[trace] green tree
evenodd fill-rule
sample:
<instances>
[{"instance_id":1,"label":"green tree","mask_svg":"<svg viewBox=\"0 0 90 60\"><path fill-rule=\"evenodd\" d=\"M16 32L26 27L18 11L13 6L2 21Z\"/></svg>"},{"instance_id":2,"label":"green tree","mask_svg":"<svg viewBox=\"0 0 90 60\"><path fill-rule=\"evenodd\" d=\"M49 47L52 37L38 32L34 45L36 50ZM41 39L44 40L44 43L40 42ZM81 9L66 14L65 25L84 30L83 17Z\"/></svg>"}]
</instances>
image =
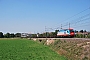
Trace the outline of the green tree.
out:
<instances>
[{"instance_id":1,"label":"green tree","mask_svg":"<svg viewBox=\"0 0 90 60\"><path fill-rule=\"evenodd\" d=\"M15 37L21 37L21 33L17 33L16 32Z\"/></svg>"},{"instance_id":2,"label":"green tree","mask_svg":"<svg viewBox=\"0 0 90 60\"><path fill-rule=\"evenodd\" d=\"M88 34L87 37L90 38L90 34Z\"/></svg>"},{"instance_id":3,"label":"green tree","mask_svg":"<svg viewBox=\"0 0 90 60\"><path fill-rule=\"evenodd\" d=\"M46 37L47 36L47 32L45 33L43 33L43 37Z\"/></svg>"},{"instance_id":4,"label":"green tree","mask_svg":"<svg viewBox=\"0 0 90 60\"><path fill-rule=\"evenodd\" d=\"M81 33L83 33L83 30L80 30Z\"/></svg>"},{"instance_id":5,"label":"green tree","mask_svg":"<svg viewBox=\"0 0 90 60\"><path fill-rule=\"evenodd\" d=\"M10 38L10 33L7 33L5 34L4 35L5 38Z\"/></svg>"},{"instance_id":6,"label":"green tree","mask_svg":"<svg viewBox=\"0 0 90 60\"><path fill-rule=\"evenodd\" d=\"M10 36L12 38L16 37L15 36L14 33L11 33Z\"/></svg>"},{"instance_id":7,"label":"green tree","mask_svg":"<svg viewBox=\"0 0 90 60\"><path fill-rule=\"evenodd\" d=\"M33 35L30 37L35 38L37 37L37 34L31 34Z\"/></svg>"},{"instance_id":8,"label":"green tree","mask_svg":"<svg viewBox=\"0 0 90 60\"><path fill-rule=\"evenodd\" d=\"M78 33L77 29L76 31L75 29L75 33Z\"/></svg>"},{"instance_id":9,"label":"green tree","mask_svg":"<svg viewBox=\"0 0 90 60\"><path fill-rule=\"evenodd\" d=\"M57 37L57 34L59 30L55 30L55 37Z\"/></svg>"},{"instance_id":10,"label":"green tree","mask_svg":"<svg viewBox=\"0 0 90 60\"><path fill-rule=\"evenodd\" d=\"M0 38L3 38L4 37L2 32L0 32Z\"/></svg>"},{"instance_id":11,"label":"green tree","mask_svg":"<svg viewBox=\"0 0 90 60\"><path fill-rule=\"evenodd\" d=\"M43 34L39 34L39 37L42 38L43 36Z\"/></svg>"},{"instance_id":12,"label":"green tree","mask_svg":"<svg viewBox=\"0 0 90 60\"><path fill-rule=\"evenodd\" d=\"M51 32L50 35L50 37L56 37L56 36L55 32Z\"/></svg>"},{"instance_id":13,"label":"green tree","mask_svg":"<svg viewBox=\"0 0 90 60\"><path fill-rule=\"evenodd\" d=\"M84 32L87 32L85 29Z\"/></svg>"}]
</instances>

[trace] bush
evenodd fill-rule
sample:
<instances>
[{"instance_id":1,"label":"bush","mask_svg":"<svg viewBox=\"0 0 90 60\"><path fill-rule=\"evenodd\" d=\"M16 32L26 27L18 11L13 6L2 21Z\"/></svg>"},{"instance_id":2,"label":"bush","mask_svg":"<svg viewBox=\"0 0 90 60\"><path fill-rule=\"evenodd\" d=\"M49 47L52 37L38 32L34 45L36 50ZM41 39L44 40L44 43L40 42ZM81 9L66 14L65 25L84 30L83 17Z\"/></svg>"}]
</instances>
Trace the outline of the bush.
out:
<instances>
[{"instance_id":1,"label":"bush","mask_svg":"<svg viewBox=\"0 0 90 60\"><path fill-rule=\"evenodd\" d=\"M90 38L90 34L88 34L87 37Z\"/></svg>"}]
</instances>

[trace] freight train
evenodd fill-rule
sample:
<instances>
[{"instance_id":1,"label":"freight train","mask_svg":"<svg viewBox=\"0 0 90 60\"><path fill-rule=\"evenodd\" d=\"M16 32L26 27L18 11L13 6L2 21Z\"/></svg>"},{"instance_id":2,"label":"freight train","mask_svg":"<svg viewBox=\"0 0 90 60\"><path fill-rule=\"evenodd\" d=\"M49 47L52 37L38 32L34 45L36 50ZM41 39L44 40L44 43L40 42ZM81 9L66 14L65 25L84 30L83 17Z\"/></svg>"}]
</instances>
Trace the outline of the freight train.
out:
<instances>
[{"instance_id":1,"label":"freight train","mask_svg":"<svg viewBox=\"0 0 90 60\"><path fill-rule=\"evenodd\" d=\"M75 35L75 33L73 29L62 29L57 32L57 37L74 37Z\"/></svg>"}]
</instances>

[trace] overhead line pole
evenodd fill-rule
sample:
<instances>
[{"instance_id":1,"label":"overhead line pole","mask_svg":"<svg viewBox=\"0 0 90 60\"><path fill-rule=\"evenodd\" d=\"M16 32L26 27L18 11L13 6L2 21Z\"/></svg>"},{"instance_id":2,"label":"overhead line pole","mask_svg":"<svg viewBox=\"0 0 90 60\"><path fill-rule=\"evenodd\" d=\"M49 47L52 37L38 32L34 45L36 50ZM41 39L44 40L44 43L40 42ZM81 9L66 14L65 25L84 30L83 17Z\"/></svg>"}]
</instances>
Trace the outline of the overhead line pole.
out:
<instances>
[{"instance_id":1,"label":"overhead line pole","mask_svg":"<svg viewBox=\"0 0 90 60\"><path fill-rule=\"evenodd\" d=\"M47 36L46 27L45 25L45 31L46 39L47 41Z\"/></svg>"},{"instance_id":2,"label":"overhead line pole","mask_svg":"<svg viewBox=\"0 0 90 60\"><path fill-rule=\"evenodd\" d=\"M61 25L61 30L62 28L62 23Z\"/></svg>"},{"instance_id":3,"label":"overhead line pole","mask_svg":"<svg viewBox=\"0 0 90 60\"><path fill-rule=\"evenodd\" d=\"M70 28L70 22L69 24L69 30Z\"/></svg>"}]
</instances>

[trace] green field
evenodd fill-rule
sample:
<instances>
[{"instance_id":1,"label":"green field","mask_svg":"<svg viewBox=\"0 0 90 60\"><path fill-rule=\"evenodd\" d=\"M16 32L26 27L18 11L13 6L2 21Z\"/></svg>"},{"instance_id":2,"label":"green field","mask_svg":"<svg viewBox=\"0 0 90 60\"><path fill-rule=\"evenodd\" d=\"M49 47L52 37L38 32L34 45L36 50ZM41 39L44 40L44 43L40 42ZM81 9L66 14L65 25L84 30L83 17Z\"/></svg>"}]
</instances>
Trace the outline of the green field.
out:
<instances>
[{"instance_id":1,"label":"green field","mask_svg":"<svg viewBox=\"0 0 90 60\"><path fill-rule=\"evenodd\" d=\"M53 51L48 47L38 43L31 40L23 39L0 39L0 60L66 60L66 58L62 56L61 56L55 52Z\"/></svg>"}]
</instances>

